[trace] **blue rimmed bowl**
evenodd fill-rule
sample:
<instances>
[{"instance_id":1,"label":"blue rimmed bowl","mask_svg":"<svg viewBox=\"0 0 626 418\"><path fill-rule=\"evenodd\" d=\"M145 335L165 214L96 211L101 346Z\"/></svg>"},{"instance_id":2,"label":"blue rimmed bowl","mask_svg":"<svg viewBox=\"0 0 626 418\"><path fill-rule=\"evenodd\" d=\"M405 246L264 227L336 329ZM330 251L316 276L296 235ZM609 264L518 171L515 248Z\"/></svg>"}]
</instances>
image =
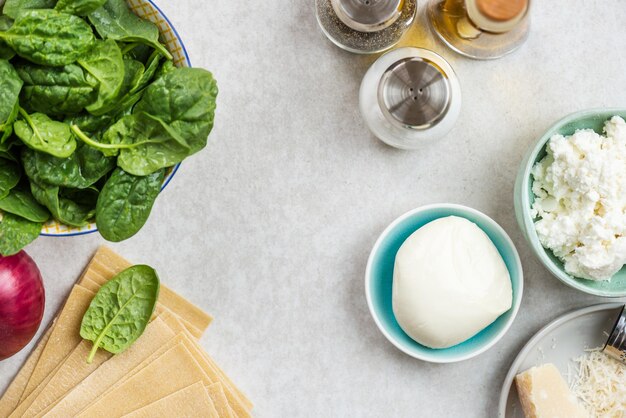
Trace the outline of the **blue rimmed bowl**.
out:
<instances>
[{"instance_id":1,"label":"blue rimmed bowl","mask_svg":"<svg viewBox=\"0 0 626 418\"><path fill-rule=\"evenodd\" d=\"M499 341L510 327L520 307L523 290L523 274L521 262L515 246L505 231L493 220L486 215L472 208L454 204L437 204L420 207L408 212L398 218L384 230L374 245L367 263L365 278L365 293L370 312L376 324L385 337L395 346L406 354L425 361L437 363L450 363L465 360L483 353ZM401 328L394 317L392 306L392 292L394 264L396 255L400 247L413 232L430 222L448 216L455 216L464 218L474 223L485 232L500 253L510 274L513 296L512 307L474 337L450 348L435 349L424 346L411 339Z\"/></svg>"},{"instance_id":2,"label":"blue rimmed bowl","mask_svg":"<svg viewBox=\"0 0 626 418\"><path fill-rule=\"evenodd\" d=\"M161 36L161 40L172 55L174 64L178 67L191 67L191 63L185 47L181 39L176 30L164 13L150 0L127 0L128 5L135 14L156 24L159 29ZM43 226L41 235L46 236L71 236L82 235L92 233L98 231L95 222L90 223L82 227L74 227L62 224L52 219ZM167 186L177 171L180 165L180 163L167 171L161 191Z\"/></svg>"},{"instance_id":3,"label":"blue rimmed bowl","mask_svg":"<svg viewBox=\"0 0 626 418\"><path fill-rule=\"evenodd\" d=\"M592 109L571 114L562 119L547 130L543 136L536 141L527 154L521 165L517 176L514 193L515 212L518 224L524 236L530 245L533 252L545 267L558 279L569 286L586 293L598 296L611 297L626 297L626 268L623 268L608 281L596 281L583 279L572 276L565 271L563 264L550 250L544 248L540 242L534 226L536 220L531 216L531 211L534 200L532 189L533 178L531 173L532 167L547 154L545 145L554 134L569 135L580 129L591 129L602 134L604 124L607 120L616 115L626 119L626 109Z\"/></svg>"}]
</instances>

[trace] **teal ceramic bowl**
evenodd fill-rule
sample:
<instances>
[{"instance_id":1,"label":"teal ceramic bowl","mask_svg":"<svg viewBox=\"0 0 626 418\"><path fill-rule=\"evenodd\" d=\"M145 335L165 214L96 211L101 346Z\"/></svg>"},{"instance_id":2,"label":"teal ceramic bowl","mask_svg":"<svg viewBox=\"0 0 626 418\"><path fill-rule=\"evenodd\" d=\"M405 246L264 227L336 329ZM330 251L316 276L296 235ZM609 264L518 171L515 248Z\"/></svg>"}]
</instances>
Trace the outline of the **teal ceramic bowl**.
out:
<instances>
[{"instance_id":1,"label":"teal ceramic bowl","mask_svg":"<svg viewBox=\"0 0 626 418\"><path fill-rule=\"evenodd\" d=\"M532 167L546 155L546 144L551 137L556 134L569 135L580 129L592 129L601 134L605 122L616 115L626 119L626 109L595 109L578 112L565 117L552 126L533 146L523 161L517 176L514 193L514 200L516 217L523 234L530 245L534 253L544 266L556 277L564 283L574 288L589 294L607 297L626 297L626 268L622 268L610 281L594 281L577 278L565 272L563 264L551 251L546 249L541 245L534 226L535 219L531 216L531 208L534 201L532 186L533 179L531 173Z\"/></svg>"},{"instance_id":2,"label":"teal ceramic bowl","mask_svg":"<svg viewBox=\"0 0 626 418\"><path fill-rule=\"evenodd\" d=\"M406 354L425 361L437 363L450 363L465 360L483 353L501 339L510 327L519 309L523 291L523 275L521 262L515 246L505 231L494 221L483 213L465 206L450 204L435 204L421 207L406 213L398 218L384 230L374 245L368 261L365 276L365 289L367 302L372 316L379 329L390 342ZM392 308L392 290L394 263L397 252L406 239L419 228L432 221L446 216L456 216L466 218L480 227L488 236L497 248L510 273L513 295L512 307L479 333L473 337L455 346L444 349L435 349L424 346L411 339L401 328L395 318Z\"/></svg>"}]
</instances>

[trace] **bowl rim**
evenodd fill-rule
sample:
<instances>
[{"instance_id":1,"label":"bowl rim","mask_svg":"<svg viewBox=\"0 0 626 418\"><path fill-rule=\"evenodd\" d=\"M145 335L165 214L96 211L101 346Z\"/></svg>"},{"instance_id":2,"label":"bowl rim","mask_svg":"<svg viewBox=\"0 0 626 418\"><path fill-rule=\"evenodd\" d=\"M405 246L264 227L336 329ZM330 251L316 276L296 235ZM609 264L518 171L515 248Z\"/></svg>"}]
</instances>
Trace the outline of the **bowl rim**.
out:
<instances>
[{"instance_id":1,"label":"bowl rim","mask_svg":"<svg viewBox=\"0 0 626 418\"><path fill-rule=\"evenodd\" d=\"M519 187L515 188L515 198L519 198L519 205L516 205L516 209L522 212L518 214L520 227L534 254L548 271L563 283L577 290L591 295L612 298L626 297L626 290L619 292L590 288L586 284L576 281L573 276L567 273L562 269L547 255L547 251L540 242L530 212L530 201L528 193L530 182L531 172L537 156L545 147L550 138L563 126L578 119L605 114L613 114L624 113L625 108L591 108L571 113L560 119L549 127L533 145L522 162L518 175L519 179Z\"/></svg>"},{"instance_id":2,"label":"bowl rim","mask_svg":"<svg viewBox=\"0 0 626 418\"><path fill-rule=\"evenodd\" d=\"M188 52L184 43L177 31L175 27L167 16L156 4L153 0L143 0L150 4L167 23L175 37L180 44L187 66L192 68L192 64ZM92 229L81 231L58 233L47 233L41 232L39 236L48 237L71 237L91 234L97 232L98 230L97 226ZM177 163L162 184L159 194L162 192L171 181L179 169L182 163Z\"/></svg>"},{"instance_id":3,"label":"bowl rim","mask_svg":"<svg viewBox=\"0 0 626 418\"><path fill-rule=\"evenodd\" d=\"M515 245L504 229L494 220L484 213L465 205L450 203L435 203L421 206L408 211L398 217L388 225L378 237L368 257L365 274L365 293L369 311L376 325L381 332L397 349L414 358L433 363L453 363L463 361L478 356L492 347L508 332L518 313L521 305L524 284L523 269L519 254ZM450 209L473 214L492 226L499 235L503 237L505 242L511 249L514 256L514 262L519 274L519 278L514 294L510 310L511 314L497 334L480 347L465 354L443 359L436 355L427 355L413 351L397 341L384 327L374 306L370 286L372 279L372 273L374 257L379 251L382 244L388 237L389 233L399 224L405 220L419 213L433 209ZM436 352L441 352L447 349L430 349ZM512 289L514 285L511 279Z\"/></svg>"},{"instance_id":4,"label":"bowl rim","mask_svg":"<svg viewBox=\"0 0 626 418\"><path fill-rule=\"evenodd\" d=\"M604 310L617 309L625 304L618 302L605 302L577 308L558 316L540 328L524 345L519 351L515 358L511 363L503 382L498 400L498 418L506 418L505 414L511 389L514 383L514 378L520 371L520 366L541 339L548 333L568 322L584 315Z\"/></svg>"}]
</instances>

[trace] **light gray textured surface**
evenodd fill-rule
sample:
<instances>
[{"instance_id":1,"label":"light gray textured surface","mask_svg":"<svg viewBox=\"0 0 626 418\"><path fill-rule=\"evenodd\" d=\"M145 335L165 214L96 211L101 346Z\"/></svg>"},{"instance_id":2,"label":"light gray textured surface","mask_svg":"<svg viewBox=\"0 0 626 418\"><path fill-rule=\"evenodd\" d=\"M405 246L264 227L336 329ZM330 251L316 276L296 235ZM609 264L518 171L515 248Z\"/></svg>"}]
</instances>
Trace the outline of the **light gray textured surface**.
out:
<instances>
[{"instance_id":1,"label":"light gray textured surface","mask_svg":"<svg viewBox=\"0 0 626 418\"><path fill-rule=\"evenodd\" d=\"M494 62L470 61L447 50L430 35L420 2L420 17L403 44L432 48L449 60L461 80L464 104L458 124L445 139L422 151L404 152L385 147L368 132L358 112L357 99L361 77L375 57L356 56L341 51L327 41L317 27L312 0L280 0L258 3L240 0L157 1L183 37L194 65L212 69L220 85L216 126L206 150L186 162L156 204L149 222L135 238L111 246L131 260L155 266L164 282L216 317L201 343L255 402L255 414L264 417L311 417L340 416L377 417L494 417L499 391L509 365L525 341L544 323L573 308L603 301L565 287L538 264L520 235L513 215L512 190L518 165L528 146L556 120L568 113L591 107L626 106L626 56L623 52L626 16L625 0L567 0L535 1L531 39L518 53ZM363 276L369 251L379 233L397 216L419 205L435 202L458 202L486 212L508 231L519 250L525 270L525 292L521 310L509 333L493 349L475 359L452 365L432 365L407 357L388 343L370 319L363 292ZM42 269L47 289L46 325L65 298L71 286L102 239L97 234L72 238L40 238L27 249ZM0 392L4 389L25 358L26 350L0 365Z\"/></svg>"}]
</instances>

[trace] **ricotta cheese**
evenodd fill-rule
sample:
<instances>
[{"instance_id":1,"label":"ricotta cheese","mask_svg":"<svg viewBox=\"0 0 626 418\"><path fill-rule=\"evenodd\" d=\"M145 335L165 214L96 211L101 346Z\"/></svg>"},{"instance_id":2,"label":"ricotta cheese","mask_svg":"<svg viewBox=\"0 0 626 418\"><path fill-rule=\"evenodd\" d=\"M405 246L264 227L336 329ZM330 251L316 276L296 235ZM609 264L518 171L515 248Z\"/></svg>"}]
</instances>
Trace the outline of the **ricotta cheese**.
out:
<instances>
[{"instance_id":1,"label":"ricotta cheese","mask_svg":"<svg viewBox=\"0 0 626 418\"><path fill-rule=\"evenodd\" d=\"M594 280L609 280L626 262L626 123L621 117L615 116L604 125L604 136L589 129L576 131L572 136L554 135L547 143L547 155L533 167L532 172L534 179L532 187L535 198L531 214L536 218L535 227L541 244L564 262L565 272L577 277Z\"/></svg>"},{"instance_id":2,"label":"ricotta cheese","mask_svg":"<svg viewBox=\"0 0 626 418\"><path fill-rule=\"evenodd\" d=\"M463 218L451 216L433 221L420 228L406 239L396 255L393 280L392 300L393 312L401 328L413 339L423 345L433 348L446 348L460 343L470 338L486 327L512 306L512 288L508 270L498 251L487 235L475 224Z\"/></svg>"}]
</instances>

